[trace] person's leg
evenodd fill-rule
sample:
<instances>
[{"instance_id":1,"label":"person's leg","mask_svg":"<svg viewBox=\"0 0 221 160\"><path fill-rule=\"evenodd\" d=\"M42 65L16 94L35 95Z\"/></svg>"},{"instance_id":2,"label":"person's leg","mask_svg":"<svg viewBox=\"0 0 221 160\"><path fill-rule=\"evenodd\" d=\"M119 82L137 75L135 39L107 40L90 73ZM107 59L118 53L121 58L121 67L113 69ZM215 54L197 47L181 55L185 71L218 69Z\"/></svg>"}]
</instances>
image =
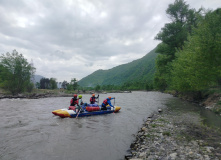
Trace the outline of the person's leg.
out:
<instances>
[{"instance_id":1,"label":"person's leg","mask_svg":"<svg viewBox=\"0 0 221 160\"><path fill-rule=\"evenodd\" d=\"M106 105L104 105L103 110L107 110Z\"/></svg>"},{"instance_id":2,"label":"person's leg","mask_svg":"<svg viewBox=\"0 0 221 160\"><path fill-rule=\"evenodd\" d=\"M76 106L75 112L78 113L80 108L78 107L80 106Z\"/></svg>"},{"instance_id":3,"label":"person's leg","mask_svg":"<svg viewBox=\"0 0 221 160\"><path fill-rule=\"evenodd\" d=\"M104 110L106 107L102 102L101 109L102 110Z\"/></svg>"}]
</instances>

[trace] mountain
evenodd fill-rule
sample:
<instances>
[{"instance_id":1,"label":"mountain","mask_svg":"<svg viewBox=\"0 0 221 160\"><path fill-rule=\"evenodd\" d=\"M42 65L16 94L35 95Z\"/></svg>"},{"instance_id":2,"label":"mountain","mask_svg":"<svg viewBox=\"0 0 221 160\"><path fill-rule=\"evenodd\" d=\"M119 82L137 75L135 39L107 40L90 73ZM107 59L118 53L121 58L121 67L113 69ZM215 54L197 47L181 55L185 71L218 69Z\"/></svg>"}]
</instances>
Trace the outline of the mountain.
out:
<instances>
[{"instance_id":1,"label":"mountain","mask_svg":"<svg viewBox=\"0 0 221 160\"><path fill-rule=\"evenodd\" d=\"M157 48L155 48L143 57L139 59L133 61L129 63L120 65L108 70L98 70L87 76L81 79L78 83L80 86L85 87L94 87L97 85L121 85L126 82L136 81L145 82L149 81L147 82L153 81L154 74L155 70L155 60L158 54L155 52Z\"/></svg>"},{"instance_id":2,"label":"mountain","mask_svg":"<svg viewBox=\"0 0 221 160\"><path fill-rule=\"evenodd\" d=\"M34 79L35 83L38 82L40 83L40 81L42 78L46 78L40 75L34 75Z\"/></svg>"}]
</instances>

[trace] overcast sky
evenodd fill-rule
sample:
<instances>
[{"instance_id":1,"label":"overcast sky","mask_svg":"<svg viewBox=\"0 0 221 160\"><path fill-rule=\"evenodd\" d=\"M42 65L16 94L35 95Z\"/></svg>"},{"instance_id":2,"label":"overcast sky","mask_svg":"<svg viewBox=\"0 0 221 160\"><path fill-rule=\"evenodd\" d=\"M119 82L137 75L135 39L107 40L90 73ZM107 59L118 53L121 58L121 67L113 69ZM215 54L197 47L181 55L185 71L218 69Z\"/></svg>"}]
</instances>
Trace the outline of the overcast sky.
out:
<instances>
[{"instance_id":1,"label":"overcast sky","mask_svg":"<svg viewBox=\"0 0 221 160\"><path fill-rule=\"evenodd\" d=\"M159 42L153 39L160 30L169 20L165 12L169 4L174 3L174 0L81 0L0 0L0 54L10 52L15 49L25 57L30 62L32 60L36 69L36 74L41 75L47 78L55 78L60 82L65 80L70 82L71 78L75 78L79 80L84 77L99 69L110 69L121 64L124 64L140 58L156 47ZM202 6L207 9L216 9L221 6L221 0L186 0L187 4L192 8L198 9Z\"/></svg>"}]
</instances>

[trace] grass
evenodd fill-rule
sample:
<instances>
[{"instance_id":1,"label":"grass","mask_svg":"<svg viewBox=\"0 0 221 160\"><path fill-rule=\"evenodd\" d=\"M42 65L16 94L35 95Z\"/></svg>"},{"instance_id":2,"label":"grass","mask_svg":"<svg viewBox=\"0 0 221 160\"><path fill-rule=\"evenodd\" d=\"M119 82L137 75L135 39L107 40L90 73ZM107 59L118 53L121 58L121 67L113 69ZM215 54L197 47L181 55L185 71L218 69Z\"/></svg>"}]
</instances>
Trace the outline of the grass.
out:
<instances>
[{"instance_id":1,"label":"grass","mask_svg":"<svg viewBox=\"0 0 221 160\"><path fill-rule=\"evenodd\" d=\"M151 127L154 128L159 127L163 127L163 125L157 124L151 124Z\"/></svg>"},{"instance_id":2,"label":"grass","mask_svg":"<svg viewBox=\"0 0 221 160\"><path fill-rule=\"evenodd\" d=\"M168 131L164 131L162 134L165 136L171 136L171 133Z\"/></svg>"},{"instance_id":3,"label":"grass","mask_svg":"<svg viewBox=\"0 0 221 160\"><path fill-rule=\"evenodd\" d=\"M159 136L152 134L148 134L145 136L151 140L154 140L155 138L159 138Z\"/></svg>"},{"instance_id":4,"label":"grass","mask_svg":"<svg viewBox=\"0 0 221 160\"><path fill-rule=\"evenodd\" d=\"M214 108L213 111L213 112L217 114L221 114L221 107L219 106L218 106Z\"/></svg>"},{"instance_id":5,"label":"grass","mask_svg":"<svg viewBox=\"0 0 221 160\"><path fill-rule=\"evenodd\" d=\"M191 135L184 133L179 133L181 134L177 134L177 139L181 140L185 140L184 139L188 141L189 142L193 140L197 140L193 138L195 137L192 137Z\"/></svg>"},{"instance_id":6,"label":"grass","mask_svg":"<svg viewBox=\"0 0 221 160\"><path fill-rule=\"evenodd\" d=\"M162 122L166 122L167 124L168 121L164 119L160 118L155 121Z\"/></svg>"}]
</instances>

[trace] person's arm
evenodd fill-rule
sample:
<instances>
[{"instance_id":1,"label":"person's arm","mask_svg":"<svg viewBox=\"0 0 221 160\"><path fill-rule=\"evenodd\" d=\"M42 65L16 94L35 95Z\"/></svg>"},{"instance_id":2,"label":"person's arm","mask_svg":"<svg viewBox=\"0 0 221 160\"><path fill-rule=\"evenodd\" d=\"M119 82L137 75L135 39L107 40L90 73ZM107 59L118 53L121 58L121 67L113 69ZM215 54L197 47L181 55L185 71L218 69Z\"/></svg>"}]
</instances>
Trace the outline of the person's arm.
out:
<instances>
[{"instance_id":1,"label":"person's arm","mask_svg":"<svg viewBox=\"0 0 221 160\"><path fill-rule=\"evenodd\" d=\"M78 106L80 106L82 101L80 98L78 101Z\"/></svg>"},{"instance_id":2,"label":"person's arm","mask_svg":"<svg viewBox=\"0 0 221 160\"><path fill-rule=\"evenodd\" d=\"M110 100L108 100L107 103L112 107L114 106L112 105ZM111 99L112 99L112 98L111 97Z\"/></svg>"},{"instance_id":3,"label":"person's arm","mask_svg":"<svg viewBox=\"0 0 221 160\"><path fill-rule=\"evenodd\" d=\"M70 104L71 105L73 101L73 99L71 99Z\"/></svg>"}]
</instances>

